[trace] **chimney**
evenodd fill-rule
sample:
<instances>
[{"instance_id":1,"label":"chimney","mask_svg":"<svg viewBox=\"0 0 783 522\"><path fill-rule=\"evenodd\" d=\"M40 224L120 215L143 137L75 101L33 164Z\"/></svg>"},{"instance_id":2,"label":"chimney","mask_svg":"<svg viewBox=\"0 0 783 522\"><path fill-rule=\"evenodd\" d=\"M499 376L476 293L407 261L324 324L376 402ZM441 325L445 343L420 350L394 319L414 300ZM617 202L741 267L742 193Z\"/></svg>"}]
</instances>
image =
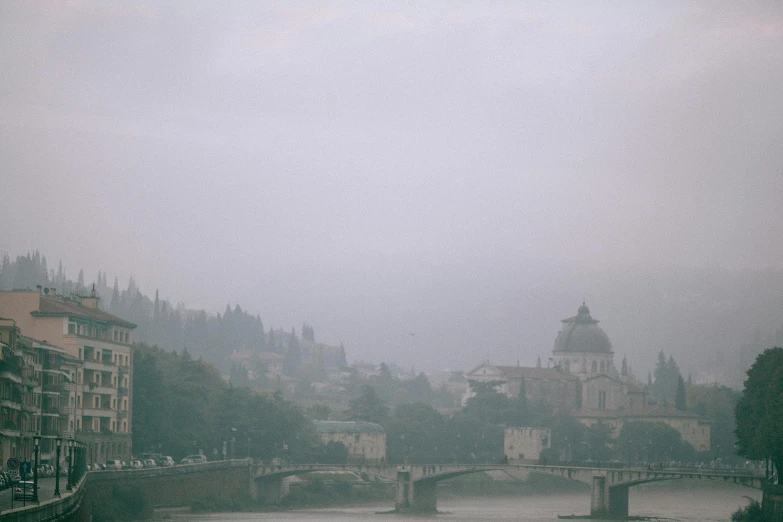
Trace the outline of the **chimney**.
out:
<instances>
[{"instance_id":1,"label":"chimney","mask_svg":"<svg viewBox=\"0 0 783 522\"><path fill-rule=\"evenodd\" d=\"M95 288L95 284L93 284L91 292L89 297L82 297L81 302L82 306L92 309L98 309L98 302L100 298L97 295Z\"/></svg>"}]
</instances>

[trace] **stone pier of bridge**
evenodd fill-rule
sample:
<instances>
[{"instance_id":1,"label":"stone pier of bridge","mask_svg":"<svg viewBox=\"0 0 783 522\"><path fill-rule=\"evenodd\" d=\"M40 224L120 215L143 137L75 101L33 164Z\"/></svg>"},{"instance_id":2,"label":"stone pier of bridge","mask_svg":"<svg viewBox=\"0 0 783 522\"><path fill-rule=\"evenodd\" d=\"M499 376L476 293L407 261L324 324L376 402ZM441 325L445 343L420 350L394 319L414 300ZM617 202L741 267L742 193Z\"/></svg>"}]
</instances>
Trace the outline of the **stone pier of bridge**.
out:
<instances>
[{"instance_id":1,"label":"stone pier of bridge","mask_svg":"<svg viewBox=\"0 0 783 522\"><path fill-rule=\"evenodd\" d=\"M629 512L629 485L623 485L612 486L608 485L606 476L599 475L593 477L591 499L591 516L596 517L607 515L614 516L628 516Z\"/></svg>"},{"instance_id":2,"label":"stone pier of bridge","mask_svg":"<svg viewBox=\"0 0 783 522\"><path fill-rule=\"evenodd\" d=\"M437 511L437 482L434 480L419 480L415 482L411 479L411 470L399 470L397 474L395 505L395 511L399 513L415 512L418 513L433 513Z\"/></svg>"}]
</instances>

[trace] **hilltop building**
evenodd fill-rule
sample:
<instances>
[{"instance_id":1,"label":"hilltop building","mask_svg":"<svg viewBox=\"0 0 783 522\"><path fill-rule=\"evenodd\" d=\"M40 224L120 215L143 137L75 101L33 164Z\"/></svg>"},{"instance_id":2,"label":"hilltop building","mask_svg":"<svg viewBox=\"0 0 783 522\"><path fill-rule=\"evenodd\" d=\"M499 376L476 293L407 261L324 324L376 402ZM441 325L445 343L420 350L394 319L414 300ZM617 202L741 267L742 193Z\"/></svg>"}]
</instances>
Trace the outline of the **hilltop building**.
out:
<instances>
[{"instance_id":1,"label":"hilltop building","mask_svg":"<svg viewBox=\"0 0 783 522\"><path fill-rule=\"evenodd\" d=\"M523 381L527 402L547 401L555 411L567 412L588 426L601 422L611 425L615 438L625 423L635 421L662 422L678 430L684 440L688 442L698 451L710 451L710 426L695 414L649 404L646 390L630 380L625 359L619 372L614 365L613 348L608 336L591 314L584 302L579 308L576 315L562 320L563 327L556 337L552 358L553 368L541 368L540 359L536 368L482 364L466 374L466 379L481 382L497 382L496 390L510 397L518 398ZM463 404L476 393L469 389L463 398Z\"/></svg>"},{"instance_id":2,"label":"hilltop building","mask_svg":"<svg viewBox=\"0 0 783 522\"><path fill-rule=\"evenodd\" d=\"M129 460L132 453L131 439L132 421L132 332L136 325L98 309L99 298L94 291L88 296L59 297L53 289L40 288L36 291L0 291L0 316L12 319L21 334L17 339L23 359L20 364L31 372L29 378L18 383L12 380L12 387L18 385L23 398L27 381L32 388L33 405L40 408L39 419L27 419L21 412L13 425L19 428L20 437L26 440L34 431L44 436L76 437L87 444L92 462L103 462L109 459Z\"/></svg>"}]
</instances>

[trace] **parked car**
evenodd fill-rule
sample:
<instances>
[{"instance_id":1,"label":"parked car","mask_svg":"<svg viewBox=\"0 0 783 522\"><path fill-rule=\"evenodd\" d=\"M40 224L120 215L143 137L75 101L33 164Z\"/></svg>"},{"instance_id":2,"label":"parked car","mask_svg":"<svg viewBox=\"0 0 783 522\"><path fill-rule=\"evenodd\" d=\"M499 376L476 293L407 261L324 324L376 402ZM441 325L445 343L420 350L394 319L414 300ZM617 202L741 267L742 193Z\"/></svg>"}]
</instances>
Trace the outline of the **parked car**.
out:
<instances>
[{"instance_id":1,"label":"parked car","mask_svg":"<svg viewBox=\"0 0 783 522\"><path fill-rule=\"evenodd\" d=\"M141 461L135 459L130 461L128 467L131 469L140 469L144 467Z\"/></svg>"},{"instance_id":2,"label":"parked car","mask_svg":"<svg viewBox=\"0 0 783 522\"><path fill-rule=\"evenodd\" d=\"M122 469L122 462L119 460L114 459L116 460L108 460L106 463L106 468L112 470L118 470Z\"/></svg>"},{"instance_id":3,"label":"parked car","mask_svg":"<svg viewBox=\"0 0 783 522\"><path fill-rule=\"evenodd\" d=\"M162 467L166 467L173 466L176 464L171 456L163 456L158 462L158 464Z\"/></svg>"},{"instance_id":4,"label":"parked car","mask_svg":"<svg viewBox=\"0 0 783 522\"><path fill-rule=\"evenodd\" d=\"M14 488L14 500L31 500L34 498L34 494L33 481L19 481Z\"/></svg>"},{"instance_id":5,"label":"parked car","mask_svg":"<svg viewBox=\"0 0 783 522\"><path fill-rule=\"evenodd\" d=\"M144 459L142 462L144 468L152 468L157 467L157 463L152 459Z\"/></svg>"},{"instance_id":6,"label":"parked car","mask_svg":"<svg viewBox=\"0 0 783 522\"><path fill-rule=\"evenodd\" d=\"M191 455L182 459L180 463L182 464L186 464L207 463L207 458L203 455Z\"/></svg>"}]
</instances>

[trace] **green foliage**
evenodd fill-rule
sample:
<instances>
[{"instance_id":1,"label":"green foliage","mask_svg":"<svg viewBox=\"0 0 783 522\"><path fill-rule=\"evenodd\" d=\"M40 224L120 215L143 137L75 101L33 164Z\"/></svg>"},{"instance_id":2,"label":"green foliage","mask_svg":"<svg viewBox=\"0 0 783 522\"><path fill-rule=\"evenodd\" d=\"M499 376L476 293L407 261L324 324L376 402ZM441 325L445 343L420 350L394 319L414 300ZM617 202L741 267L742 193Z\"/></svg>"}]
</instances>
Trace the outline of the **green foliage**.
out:
<instances>
[{"instance_id":1,"label":"green foliage","mask_svg":"<svg viewBox=\"0 0 783 522\"><path fill-rule=\"evenodd\" d=\"M517 400L512 400L504 394L496 392L493 388L482 386L477 389L473 388L476 394L468 400L462 412L465 415L476 419L486 424L496 424L519 425Z\"/></svg>"},{"instance_id":2,"label":"green foliage","mask_svg":"<svg viewBox=\"0 0 783 522\"><path fill-rule=\"evenodd\" d=\"M391 367L383 361L380 365L379 374L369 377L366 381L359 384L359 386L366 385L372 386L376 391L377 395L388 404L395 406L401 404L415 402L422 402L433 405L437 394L432 389L425 373L420 373L411 379L401 379L394 376Z\"/></svg>"},{"instance_id":3,"label":"green foliage","mask_svg":"<svg viewBox=\"0 0 783 522\"><path fill-rule=\"evenodd\" d=\"M281 506L288 508L297 508L308 506L341 505L359 503L384 501L393 499L393 490L383 484L359 485L352 485L351 481L334 478L328 482L317 476L312 477L304 476L308 483L302 487L291 488L289 494L282 499Z\"/></svg>"},{"instance_id":4,"label":"green foliage","mask_svg":"<svg viewBox=\"0 0 783 522\"><path fill-rule=\"evenodd\" d=\"M693 447L683 440L679 432L666 423L638 422L625 423L616 441L616 449L621 459L626 462L664 462L673 460L686 461L693 459L695 454Z\"/></svg>"},{"instance_id":5,"label":"green foliage","mask_svg":"<svg viewBox=\"0 0 783 522\"><path fill-rule=\"evenodd\" d=\"M559 414L552 417L549 422L549 426L551 430L551 438L550 449L547 453L557 460L561 459L569 461L576 460L587 460L586 446L584 442L587 429L582 423L568 415L563 414Z\"/></svg>"},{"instance_id":6,"label":"green foliage","mask_svg":"<svg viewBox=\"0 0 783 522\"><path fill-rule=\"evenodd\" d=\"M407 460L411 462L425 462L441 460L445 457L442 442L445 433L446 421L435 409L425 403L414 403L412 404L402 404L396 407L393 417L385 423L387 446L387 459L392 462L401 462Z\"/></svg>"},{"instance_id":7,"label":"green foliage","mask_svg":"<svg viewBox=\"0 0 783 522\"><path fill-rule=\"evenodd\" d=\"M321 404L313 404L308 408L306 413L308 417L312 420L329 420L332 414L331 408L325 405Z\"/></svg>"},{"instance_id":8,"label":"green foliage","mask_svg":"<svg viewBox=\"0 0 783 522\"><path fill-rule=\"evenodd\" d=\"M654 374L654 381L650 387L650 392L653 399L663 404L674 404L678 385L681 378L679 367L671 354L667 360L663 351L660 350Z\"/></svg>"},{"instance_id":9,"label":"green foliage","mask_svg":"<svg viewBox=\"0 0 783 522\"><path fill-rule=\"evenodd\" d=\"M319 448L316 457L316 461L325 464L346 464L348 457L348 450L342 442L331 441Z\"/></svg>"},{"instance_id":10,"label":"green foliage","mask_svg":"<svg viewBox=\"0 0 783 522\"><path fill-rule=\"evenodd\" d=\"M735 433L736 425L735 416L727 413L734 412L740 393L725 386L697 386L687 386L687 402L688 410L703 416L711 425L711 457L718 457L722 459L738 459L735 450L737 440Z\"/></svg>"},{"instance_id":11,"label":"green foliage","mask_svg":"<svg viewBox=\"0 0 783 522\"><path fill-rule=\"evenodd\" d=\"M303 460L310 455L316 439L312 424L295 405L280 398L254 394L249 389L227 386L215 368L201 361L192 360L186 351L181 355L154 347L137 344L134 348L133 388L134 392L134 419L133 442L137 452L152 450L178 458L201 451L211 458L221 454L224 440L228 451L238 457L250 456L261 459L280 457L292 460Z\"/></svg>"},{"instance_id":12,"label":"green foliage","mask_svg":"<svg viewBox=\"0 0 783 522\"><path fill-rule=\"evenodd\" d=\"M748 506L740 509L732 514L731 521L734 522L765 522L766 520L761 506L757 500L751 500Z\"/></svg>"},{"instance_id":13,"label":"green foliage","mask_svg":"<svg viewBox=\"0 0 783 522\"><path fill-rule=\"evenodd\" d=\"M348 420L360 420L378 423L382 423L387 417L389 409L385 401L380 398L373 387L368 385L363 385L360 396L350 402L350 407L346 414Z\"/></svg>"},{"instance_id":14,"label":"green foliage","mask_svg":"<svg viewBox=\"0 0 783 522\"><path fill-rule=\"evenodd\" d=\"M584 435L584 440L586 444L587 456L587 460L598 461L607 461L611 459L612 455L612 451L609 445L611 443L612 427L608 424L602 423L598 423L587 428Z\"/></svg>"},{"instance_id":15,"label":"green foliage","mask_svg":"<svg viewBox=\"0 0 783 522\"><path fill-rule=\"evenodd\" d=\"M675 398L675 409L682 411L686 411L686 396L685 383L681 375L679 375Z\"/></svg>"},{"instance_id":16,"label":"green foliage","mask_svg":"<svg viewBox=\"0 0 783 522\"><path fill-rule=\"evenodd\" d=\"M737 404L735 412L737 428L736 432L738 451L740 455L756 460L769 459L780 474L783 469L783 348L775 347L761 353L748 371L743 393Z\"/></svg>"}]
</instances>

